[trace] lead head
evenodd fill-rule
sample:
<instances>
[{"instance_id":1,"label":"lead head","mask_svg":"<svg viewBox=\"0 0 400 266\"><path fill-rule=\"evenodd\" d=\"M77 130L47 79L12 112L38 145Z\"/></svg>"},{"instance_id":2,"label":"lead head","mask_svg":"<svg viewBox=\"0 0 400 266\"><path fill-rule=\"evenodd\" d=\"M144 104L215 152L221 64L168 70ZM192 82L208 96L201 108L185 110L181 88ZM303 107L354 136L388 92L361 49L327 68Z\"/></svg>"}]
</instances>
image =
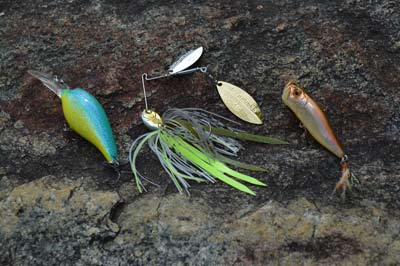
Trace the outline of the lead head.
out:
<instances>
[{"instance_id":1,"label":"lead head","mask_svg":"<svg viewBox=\"0 0 400 266\"><path fill-rule=\"evenodd\" d=\"M148 109L146 109L142 111L141 118L145 125L151 130L156 130L161 127L162 123L163 123L162 120L161 116L156 112L152 110Z\"/></svg>"}]
</instances>

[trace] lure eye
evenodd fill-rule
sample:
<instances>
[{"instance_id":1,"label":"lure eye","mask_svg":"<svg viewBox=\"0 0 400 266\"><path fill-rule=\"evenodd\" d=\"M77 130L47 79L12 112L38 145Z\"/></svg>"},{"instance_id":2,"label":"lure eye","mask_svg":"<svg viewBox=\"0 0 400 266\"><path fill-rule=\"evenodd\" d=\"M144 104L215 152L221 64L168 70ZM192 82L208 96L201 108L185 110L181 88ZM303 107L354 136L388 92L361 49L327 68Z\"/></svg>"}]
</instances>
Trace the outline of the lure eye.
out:
<instances>
[{"instance_id":1,"label":"lure eye","mask_svg":"<svg viewBox=\"0 0 400 266\"><path fill-rule=\"evenodd\" d=\"M296 97L301 95L301 90L300 90L296 88L293 90L294 97L295 95Z\"/></svg>"}]
</instances>

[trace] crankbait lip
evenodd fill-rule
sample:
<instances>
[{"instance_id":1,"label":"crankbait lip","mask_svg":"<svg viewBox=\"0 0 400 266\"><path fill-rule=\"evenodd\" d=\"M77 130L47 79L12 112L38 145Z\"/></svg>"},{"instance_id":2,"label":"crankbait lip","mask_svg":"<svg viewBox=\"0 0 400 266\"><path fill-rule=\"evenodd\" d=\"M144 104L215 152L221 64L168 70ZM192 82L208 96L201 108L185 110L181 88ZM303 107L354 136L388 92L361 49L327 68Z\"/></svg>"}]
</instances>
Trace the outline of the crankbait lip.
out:
<instances>
[{"instance_id":1,"label":"crankbait lip","mask_svg":"<svg viewBox=\"0 0 400 266\"><path fill-rule=\"evenodd\" d=\"M56 77L54 77L46 73L34 70L28 70L27 72L32 76L40 80L43 84L60 98L61 98L62 93L63 89L70 89L70 87L66 84L65 84L63 80Z\"/></svg>"},{"instance_id":2,"label":"crankbait lip","mask_svg":"<svg viewBox=\"0 0 400 266\"><path fill-rule=\"evenodd\" d=\"M151 130L156 130L160 128L162 126L163 122L161 117L158 113L154 111L149 109L146 109L142 111L141 118L144 124Z\"/></svg>"}]
</instances>

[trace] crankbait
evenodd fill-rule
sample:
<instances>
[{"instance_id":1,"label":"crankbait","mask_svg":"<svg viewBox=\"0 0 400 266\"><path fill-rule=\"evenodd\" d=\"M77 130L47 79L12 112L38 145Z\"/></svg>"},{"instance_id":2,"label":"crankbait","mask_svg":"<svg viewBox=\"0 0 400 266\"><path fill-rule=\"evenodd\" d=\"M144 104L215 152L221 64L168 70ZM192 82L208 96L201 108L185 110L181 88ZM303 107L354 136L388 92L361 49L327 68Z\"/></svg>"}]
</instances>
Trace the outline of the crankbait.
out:
<instances>
[{"instance_id":1,"label":"crankbait","mask_svg":"<svg viewBox=\"0 0 400 266\"><path fill-rule=\"evenodd\" d=\"M231 169L228 165L232 165L244 169L255 171L265 171L265 169L257 166L236 161L226 156L236 156L242 147L236 139L250 140L261 143L280 144L287 144L287 142L273 138L241 132L226 126L219 119L231 121L223 117L201 109L191 108L180 109L174 108L166 111L162 117L154 111L146 109L142 113L141 117L145 125L152 131L137 138L130 147L129 158L138 189L141 193L144 188L141 179L146 179L137 171L136 162L138 154L146 142L172 180L179 192L184 190L188 193L189 184L186 180L193 180L199 182L207 181L213 183L217 179L243 192L253 195L256 193L237 180L260 186L266 186L266 184L250 176Z\"/></svg>"},{"instance_id":2,"label":"crankbait","mask_svg":"<svg viewBox=\"0 0 400 266\"><path fill-rule=\"evenodd\" d=\"M69 126L82 137L92 143L103 155L109 164L118 165L117 157L118 157L116 144L109 121L103 108L94 96L82 88L71 88L62 81L48 74L30 70L28 73L39 80L48 88L56 94L61 100L64 116Z\"/></svg>"},{"instance_id":3,"label":"crankbait","mask_svg":"<svg viewBox=\"0 0 400 266\"><path fill-rule=\"evenodd\" d=\"M285 87L282 95L282 99L285 105L286 105L291 109L311 135L322 145L336 156L341 159L341 163L342 175L335 188L335 191L342 190L344 196L347 189L351 189L351 184L356 180L354 175L349 170L347 162L348 158L336 137L324 113L315 101L304 91L293 83L289 82Z\"/></svg>"}]
</instances>

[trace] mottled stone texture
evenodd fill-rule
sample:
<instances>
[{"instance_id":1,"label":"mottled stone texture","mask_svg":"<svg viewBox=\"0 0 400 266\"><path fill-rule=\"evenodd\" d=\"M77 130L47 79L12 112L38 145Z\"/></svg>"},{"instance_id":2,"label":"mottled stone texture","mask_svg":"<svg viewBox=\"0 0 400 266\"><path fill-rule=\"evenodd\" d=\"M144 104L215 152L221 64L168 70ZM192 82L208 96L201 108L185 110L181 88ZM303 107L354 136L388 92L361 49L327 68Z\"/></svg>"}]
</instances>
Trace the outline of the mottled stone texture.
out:
<instances>
[{"instance_id":1,"label":"mottled stone texture","mask_svg":"<svg viewBox=\"0 0 400 266\"><path fill-rule=\"evenodd\" d=\"M126 0L52 1L1 0L0 8L0 265L333 265L400 265L400 139L400 3L393 0L300 1L296 0L246 1L130 1ZM149 186L147 193L139 195L130 175L123 174L119 180L112 170L103 167L101 154L91 145L72 132L66 132L59 99L26 73L29 68L60 75L70 86L82 86L95 95L104 106L114 129L122 163L126 162L127 150L133 139L147 130L139 120L139 113L144 106L140 80L141 73L161 74L182 52L201 45L206 51L198 65L208 66L214 76L244 88L259 102L265 115L265 123L261 126L243 125L244 130L278 136L291 142L287 147L247 144L239 159L267 167L268 173L255 175L270 185L266 188L255 188L257 196L244 195L224 185L193 184L190 197L179 195L151 154L147 152L139 160L141 171L161 186ZM350 157L350 167L362 182L345 201L330 196L340 173L338 160L304 133L293 114L283 106L280 97L284 84L290 80L297 81L324 109ZM201 107L233 118L223 105L211 83L200 74L148 83L149 103L161 113L168 107Z\"/></svg>"}]
</instances>

